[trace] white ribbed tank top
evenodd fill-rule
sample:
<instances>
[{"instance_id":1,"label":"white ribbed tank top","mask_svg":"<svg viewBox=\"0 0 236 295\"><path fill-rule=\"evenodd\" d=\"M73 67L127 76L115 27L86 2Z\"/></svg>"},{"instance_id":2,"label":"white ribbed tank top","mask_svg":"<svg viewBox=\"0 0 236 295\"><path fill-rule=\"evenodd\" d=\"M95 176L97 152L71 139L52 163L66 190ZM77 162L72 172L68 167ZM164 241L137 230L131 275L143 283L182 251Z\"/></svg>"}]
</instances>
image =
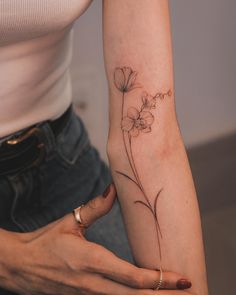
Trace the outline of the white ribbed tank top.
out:
<instances>
[{"instance_id":1,"label":"white ribbed tank top","mask_svg":"<svg viewBox=\"0 0 236 295\"><path fill-rule=\"evenodd\" d=\"M62 114L72 101L72 96L70 74L70 65L72 54L73 30L73 23L88 7L92 0L0 0L0 139L19 130L27 127L35 123L49 119L54 120Z\"/></svg>"}]
</instances>

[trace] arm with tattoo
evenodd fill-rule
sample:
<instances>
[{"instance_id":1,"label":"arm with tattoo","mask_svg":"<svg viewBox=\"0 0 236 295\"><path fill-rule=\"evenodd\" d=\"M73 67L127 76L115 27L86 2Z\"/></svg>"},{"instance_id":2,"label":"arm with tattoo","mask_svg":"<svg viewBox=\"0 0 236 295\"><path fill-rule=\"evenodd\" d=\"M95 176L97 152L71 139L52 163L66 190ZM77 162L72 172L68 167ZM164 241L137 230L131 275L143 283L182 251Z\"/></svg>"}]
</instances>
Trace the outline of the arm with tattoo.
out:
<instances>
[{"instance_id":1,"label":"arm with tattoo","mask_svg":"<svg viewBox=\"0 0 236 295\"><path fill-rule=\"evenodd\" d=\"M144 91L138 96L136 97L141 99L141 107L128 107L126 115L124 112L125 95L136 88L140 87L136 82L137 72L132 70L130 67L125 66L121 68L117 67L114 72L114 83L118 91L120 91L122 95L121 120L121 124L122 136L125 149L125 153L129 164L129 169L132 176L128 173L117 170L114 171L133 183L138 190L137 193L141 193L142 200L135 200L133 204L139 204L145 206L151 214L155 223L157 241L159 258L161 262L161 245L160 240L162 237L160 226L158 221L157 208L157 202L163 188L159 188L155 196L153 204L151 203L140 178L135 162L132 145L133 141L140 139L141 141L142 133L151 133L152 127L155 118L153 113L151 111L155 109L158 105L159 101L163 100L167 96L171 97L171 89L166 93L158 92L153 96ZM139 104L139 101L135 102Z\"/></svg>"},{"instance_id":2,"label":"arm with tattoo","mask_svg":"<svg viewBox=\"0 0 236 295\"><path fill-rule=\"evenodd\" d=\"M175 112L172 55L168 4L167 0L151 0L147 1L135 0L108 1L104 0L103 5L104 21L103 25L105 65L109 88L109 120L110 124L107 150L113 178L116 186L129 241L136 264L142 267L175 271L186 275L193 282L192 291L202 295L208 295L207 286L204 252L199 211L195 189L184 145Z\"/></svg>"}]
</instances>

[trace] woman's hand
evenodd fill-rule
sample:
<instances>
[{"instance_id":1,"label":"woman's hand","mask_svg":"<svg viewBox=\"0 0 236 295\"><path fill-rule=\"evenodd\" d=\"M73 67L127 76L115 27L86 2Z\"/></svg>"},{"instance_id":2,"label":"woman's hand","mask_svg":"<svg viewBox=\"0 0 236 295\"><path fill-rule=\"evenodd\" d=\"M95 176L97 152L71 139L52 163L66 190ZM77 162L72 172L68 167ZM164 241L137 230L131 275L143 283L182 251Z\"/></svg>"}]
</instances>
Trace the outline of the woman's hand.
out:
<instances>
[{"instance_id":1,"label":"woman's hand","mask_svg":"<svg viewBox=\"0 0 236 295\"><path fill-rule=\"evenodd\" d=\"M100 245L90 242L84 238L84 233L85 229L76 222L73 214L68 214L67 216L44 227L34 232L22 234L5 232L5 239L8 243L8 248L4 250L4 258L0 258L4 269L5 282L2 286L20 294L28 295L29 294L61 294L65 295L74 294L105 294L120 295L126 294L135 295L139 294L146 295L156 294L177 295L188 294L188 292L179 290L163 290L155 291L151 289L158 285L160 274L158 271L140 268L122 260L112 253ZM88 226L97 219L107 213L111 209L115 199L116 193L114 185L111 185L105 195L94 198L81 208L81 217ZM182 278L181 275L171 272L163 272L163 288L168 289L177 289Z\"/></svg>"}]
</instances>

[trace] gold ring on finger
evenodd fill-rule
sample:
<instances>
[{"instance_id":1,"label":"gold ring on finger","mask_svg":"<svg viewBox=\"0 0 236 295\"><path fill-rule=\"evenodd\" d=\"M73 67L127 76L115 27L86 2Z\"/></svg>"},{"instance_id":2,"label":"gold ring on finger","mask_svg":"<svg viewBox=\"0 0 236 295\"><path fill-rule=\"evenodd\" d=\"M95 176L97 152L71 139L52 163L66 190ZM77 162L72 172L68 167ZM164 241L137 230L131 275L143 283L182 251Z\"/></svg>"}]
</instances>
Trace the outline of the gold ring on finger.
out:
<instances>
[{"instance_id":1,"label":"gold ring on finger","mask_svg":"<svg viewBox=\"0 0 236 295\"><path fill-rule=\"evenodd\" d=\"M81 227L87 228L88 226L82 221L81 214L81 208L85 205L83 204L77 208L74 209L73 212L75 219Z\"/></svg>"},{"instance_id":2,"label":"gold ring on finger","mask_svg":"<svg viewBox=\"0 0 236 295\"><path fill-rule=\"evenodd\" d=\"M154 288L154 290L158 290L162 287L163 279L163 272L161 266L159 270L160 274L160 277L156 288Z\"/></svg>"}]
</instances>

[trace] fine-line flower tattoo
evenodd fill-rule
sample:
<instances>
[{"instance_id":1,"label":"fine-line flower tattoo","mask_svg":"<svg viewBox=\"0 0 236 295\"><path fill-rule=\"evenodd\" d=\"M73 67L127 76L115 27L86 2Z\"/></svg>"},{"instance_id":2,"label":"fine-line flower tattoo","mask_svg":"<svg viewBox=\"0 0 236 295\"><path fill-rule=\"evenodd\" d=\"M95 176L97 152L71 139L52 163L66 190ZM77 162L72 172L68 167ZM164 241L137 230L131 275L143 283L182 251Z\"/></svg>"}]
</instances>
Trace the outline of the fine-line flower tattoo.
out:
<instances>
[{"instance_id":1,"label":"fine-line flower tattoo","mask_svg":"<svg viewBox=\"0 0 236 295\"><path fill-rule=\"evenodd\" d=\"M135 200L134 203L145 206L152 215L154 219L157 238L158 251L160 260L162 260L162 255L161 244L162 234L157 213L157 202L163 189L164 188L159 189L155 196L153 204L151 203L150 199L147 195L140 178L135 162L132 144L134 139L143 134L141 133L150 133L152 130L152 126L154 122L154 117L152 110L156 109L158 102L172 95L171 89L165 93L157 92L154 96L143 90L140 97L141 105L140 107L129 107L125 115L124 110L125 96L131 91L138 88L142 88L142 85L136 82L137 72L133 71L131 67L124 66L122 67L116 67L114 73L114 83L116 87L122 94L121 121L121 128L125 150L129 165L133 176L128 175L128 173L116 170L117 173L132 182L139 190L143 196L143 200Z\"/></svg>"}]
</instances>

